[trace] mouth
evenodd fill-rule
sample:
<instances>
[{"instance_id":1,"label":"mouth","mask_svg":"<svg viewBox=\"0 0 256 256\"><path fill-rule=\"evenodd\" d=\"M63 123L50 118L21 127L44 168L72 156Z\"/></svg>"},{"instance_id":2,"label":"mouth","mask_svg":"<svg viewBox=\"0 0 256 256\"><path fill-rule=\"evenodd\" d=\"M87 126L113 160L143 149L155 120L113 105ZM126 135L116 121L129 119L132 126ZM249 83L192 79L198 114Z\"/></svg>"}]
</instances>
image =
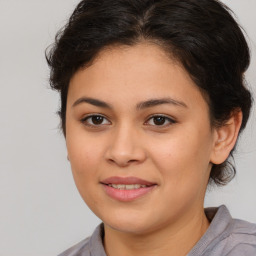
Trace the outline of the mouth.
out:
<instances>
[{"instance_id":1,"label":"mouth","mask_svg":"<svg viewBox=\"0 0 256 256\"><path fill-rule=\"evenodd\" d=\"M111 177L99 182L102 184L105 191L107 195L113 199L124 202L136 200L137 199L148 194L158 185L155 183L151 182L135 177Z\"/></svg>"},{"instance_id":2,"label":"mouth","mask_svg":"<svg viewBox=\"0 0 256 256\"><path fill-rule=\"evenodd\" d=\"M131 190L136 189L148 187L146 185L136 184L105 184L116 189L123 190Z\"/></svg>"}]
</instances>

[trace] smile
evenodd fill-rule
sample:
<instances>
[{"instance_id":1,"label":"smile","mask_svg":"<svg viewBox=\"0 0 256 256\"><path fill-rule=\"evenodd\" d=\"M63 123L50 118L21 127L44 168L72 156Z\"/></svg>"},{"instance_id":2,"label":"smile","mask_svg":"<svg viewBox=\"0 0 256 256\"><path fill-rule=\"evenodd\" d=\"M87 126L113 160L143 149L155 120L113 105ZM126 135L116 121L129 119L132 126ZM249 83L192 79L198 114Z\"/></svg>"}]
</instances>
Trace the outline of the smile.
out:
<instances>
[{"instance_id":1,"label":"smile","mask_svg":"<svg viewBox=\"0 0 256 256\"><path fill-rule=\"evenodd\" d=\"M118 177L114 176L116 177L110 177L100 182L103 187L106 194L106 195L115 200L124 202L133 201L147 195L153 190L157 187L157 184L146 180L135 177Z\"/></svg>"},{"instance_id":2,"label":"smile","mask_svg":"<svg viewBox=\"0 0 256 256\"><path fill-rule=\"evenodd\" d=\"M107 185L116 189L123 190L132 190L142 188L148 187L146 185L136 184L109 184Z\"/></svg>"}]
</instances>

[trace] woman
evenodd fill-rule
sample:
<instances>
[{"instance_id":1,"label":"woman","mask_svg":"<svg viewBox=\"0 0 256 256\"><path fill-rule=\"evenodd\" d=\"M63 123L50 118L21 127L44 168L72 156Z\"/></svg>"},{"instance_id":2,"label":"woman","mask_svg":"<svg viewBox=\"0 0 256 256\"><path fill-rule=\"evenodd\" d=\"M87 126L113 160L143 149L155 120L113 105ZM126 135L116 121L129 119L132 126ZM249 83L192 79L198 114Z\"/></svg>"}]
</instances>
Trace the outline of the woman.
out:
<instances>
[{"instance_id":1,"label":"woman","mask_svg":"<svg viewBox=\"0 0 256 256\"><path fill-rule=\"evenodd\" d=\"M203 209L206 188L211 183L224 185L235 175L235 168L227 161L232 155L239 134L245 128L251 108L251 95L244 85L244 74L249 64L249 49L240 28L230 14L228 8L216 0L84 0L79 3L65 28L58 35L54 46L48 54L47 59L51 69L51 86L61 93L61 105L60 114L70 162L76 186L85 202L103 222L90 237L64 252L60 256L83 255L107 256L154 255L211 255L256 255L256 225L232 219L226 207Z\"/></svg>"}]
</instances>

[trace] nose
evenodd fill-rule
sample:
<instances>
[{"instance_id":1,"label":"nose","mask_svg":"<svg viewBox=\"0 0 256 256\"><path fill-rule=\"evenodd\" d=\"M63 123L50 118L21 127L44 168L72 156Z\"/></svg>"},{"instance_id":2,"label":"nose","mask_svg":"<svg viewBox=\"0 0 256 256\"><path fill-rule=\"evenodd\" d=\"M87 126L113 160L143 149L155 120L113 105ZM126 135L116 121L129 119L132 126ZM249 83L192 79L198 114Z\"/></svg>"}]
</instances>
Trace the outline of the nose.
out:
<instances>
[{"instance_id":1,"label":"nose","mask_svg":"<svg viewBox=\"0 0 256 256\"><path fill-rule=\"evenodd\" d=\"M106 158L110 163L115 164L121 167L125 167L134 164L138 164L144 162L146 158L146 151L143 145L142 139L138 131L134 130L136 129L125 124L120 127L115 129L112 134L106 154Z\"/></svg>"}]
</instances>

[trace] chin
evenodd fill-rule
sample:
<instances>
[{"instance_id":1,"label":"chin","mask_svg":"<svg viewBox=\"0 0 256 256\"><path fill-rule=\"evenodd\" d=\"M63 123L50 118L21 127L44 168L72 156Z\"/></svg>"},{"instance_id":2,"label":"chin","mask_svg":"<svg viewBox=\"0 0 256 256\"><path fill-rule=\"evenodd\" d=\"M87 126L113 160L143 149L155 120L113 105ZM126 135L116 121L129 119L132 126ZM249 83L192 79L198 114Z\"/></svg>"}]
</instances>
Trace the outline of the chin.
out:
<instances>
[{"instance_id":1,"label":"chin","mask_svg":"<svg viewBox=\"0 0 256 256\"><path fill-rule=\"evenodd\" d=\"M148 227L143 224L131 223L131 221L129 222L124 222L116 223L110 222L112 223L105 223L104 221L104 225L106 225L112 229L122 233L137 235L141 235L149 232L150 231L149 227Z\"/></svg>"},{"instance_id":2,"label":"chin","mask_svg":"<svg viewBox=\"0 0 256 256\"><path fill-rule=\"evenodd\" d=\"M112 229L120 232L133 234L134 235L140 235L152 232L160 223L156 223L159 221L152 218L152 217L144 215L146 214L130 213L129 213L121 215L122 214L111 214L111 216L106 217L106 216L102 218L103 223Z\"/></svg>"}]
</instances>

